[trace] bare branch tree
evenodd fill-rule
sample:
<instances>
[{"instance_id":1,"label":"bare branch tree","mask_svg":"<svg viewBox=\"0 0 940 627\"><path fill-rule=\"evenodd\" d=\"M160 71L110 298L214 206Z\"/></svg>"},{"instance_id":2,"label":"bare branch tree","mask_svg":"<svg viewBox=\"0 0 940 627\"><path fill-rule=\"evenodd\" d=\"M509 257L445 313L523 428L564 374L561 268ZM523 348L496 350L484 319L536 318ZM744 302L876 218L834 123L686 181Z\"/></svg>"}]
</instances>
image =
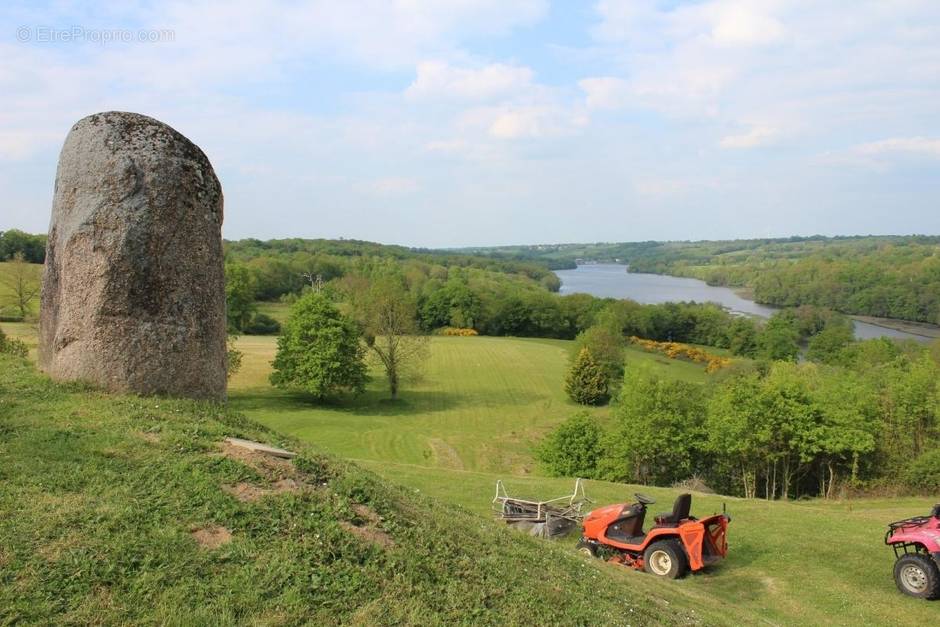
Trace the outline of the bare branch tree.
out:
<instances>
[{"instance_id":1,"label":"bare branch tree","mask_svg":"<svg viewBox=\"0 0 940 627\"><path fill-rule=\"evenodd\" d=\"M363 328L366 343L374 357L383 368L392 398L397 398L402 381L417 376L426 360L428 352L428 338L420 334L416 318L416 305L406 290L393 279L379 279L370 285L367 292L358 296L356 306L358 317Z\"/></svg>"},{"instance_id":2,"label":"bare branch tree","mask_svg":"<svg viewBox=\"0 0 940 627\"><path fill-rule=\"evenodd\" d=\"M11 261L7 263L7 269L2 275L2 282L7 288L9 293L8 298L18 310L22 319L27 320L31 315L30 305L40 293L41 286L40 282L36 277L35 265L26 262L22 253L17 252Z\"/></svg>"}]
</instances>

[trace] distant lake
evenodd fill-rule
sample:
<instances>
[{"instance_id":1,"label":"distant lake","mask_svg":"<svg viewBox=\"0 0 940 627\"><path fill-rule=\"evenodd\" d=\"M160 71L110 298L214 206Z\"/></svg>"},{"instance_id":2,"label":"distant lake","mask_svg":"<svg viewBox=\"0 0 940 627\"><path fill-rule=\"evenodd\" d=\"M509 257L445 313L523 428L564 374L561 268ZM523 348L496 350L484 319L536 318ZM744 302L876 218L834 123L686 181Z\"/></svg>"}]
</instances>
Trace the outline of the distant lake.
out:
<instances>
[{"instance_id":1,"label":"distant lake","mask_svg":"<svg viewBox=\"0 0 940 627\"><path fill-rule=\"evenodd\" d=\"M768 318L777 308L756 303L739 295L730 288L710 286L701 280L655 274L627 273L625 265L609 264L587 264L572 270L560 270L555 272L562 282L560 294L585 293L600 297L624 298L647 304L688 301L717 303L736 313ZM929 338L854 320L856 338L869 339L883 336L892 338L913 339L926 342Z\"/></svg>"}]
</instances>

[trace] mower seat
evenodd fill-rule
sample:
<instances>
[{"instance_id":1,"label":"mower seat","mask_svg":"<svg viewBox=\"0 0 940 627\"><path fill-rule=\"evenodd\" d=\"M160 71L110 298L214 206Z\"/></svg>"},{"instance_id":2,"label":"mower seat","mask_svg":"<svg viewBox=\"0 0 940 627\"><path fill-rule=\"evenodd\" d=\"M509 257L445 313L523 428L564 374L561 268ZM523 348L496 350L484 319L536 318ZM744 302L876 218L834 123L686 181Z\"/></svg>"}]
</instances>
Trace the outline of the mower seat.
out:
<instances>
[{"instance_id":1,"label":"mower seat","mask_svg":"<svg viewBox=\"0 0 940 627\"><path fill-rule=\"evenodd\" d=\"M613 521L606 529L605 534L608 538L628 543L638 543L645 535L642 528L644 524L646 509L642 504L633 504L635 505L625 506L616 520Z\"/></svg>"},{"instance_id":2,"label":"mower seat","mask_svg":"<svg viewBox=\"0 0 940 627\"><path fill-rule=\"evenodd\" d=\"M682 494L677 497L671 513L664 513L660 514L655 517L655 525L658 527L676 527L681 521L690 518L691 498L691 494Z\"/></svg>"}]
</instances>

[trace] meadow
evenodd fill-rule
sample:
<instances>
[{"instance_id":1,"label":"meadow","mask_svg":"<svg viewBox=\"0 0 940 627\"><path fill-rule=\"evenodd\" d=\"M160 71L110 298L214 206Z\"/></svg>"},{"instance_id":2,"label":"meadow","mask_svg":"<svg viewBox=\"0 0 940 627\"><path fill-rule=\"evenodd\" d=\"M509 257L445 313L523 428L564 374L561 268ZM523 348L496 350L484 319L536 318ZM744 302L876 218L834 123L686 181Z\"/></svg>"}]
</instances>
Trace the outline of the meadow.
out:
<instances>
[{"instance_id":1,"label":"meadow","mask_svg":"<svg viewBox=\"0 0 940 627\"><path fill-rule=\"evenodd\" d=\"M393 482L489 518L496 479L504 479L511 494L543 498L571 493L572 479L542 477L531 448L543 434L579 408L565 399L561 386L570 342L511 338L433 338L424 380L405 389L399 402L387 401L379 379L362 398L332 407L312 406L301 397L272 390L264 384L274 349L274 338L241 338L240 347L246 352L245 368L230 385L230 404L259 422L347 458ZM700 515L720 511L724 503L732 516L729 559L707 573L665 583L614 565L602 566L619 584L651 595L664 588L683 606L727 612L727 623L802 624L912 624L935 619L937 606L905 598L896 591L892 578L893 554L881 541L887 522L929 511L933 503L923 498L772 502L695 493L692 513ZM668 511L679 490L588 481L587 495L599 504L632 501L634 492L641 491L658 499L653 511ZM629 348L626 368L646 367L688 381L705 381L704 367ZM608 408L590 409L601 421L610 419ZM572 547L575 537L561 543Z\"/></svg>"},{"instance_id":2,"label":"meadow","mask_svg":"<svg viewBox=\"0 0 940 627\"><path fill-rule=\"evenodd\" d=\"M352 461L418 498L431 497L478 521L479 528L502 539L497 526L488 522L495 481L502 478L513 495L547 498L570 493L573 479L541 477L531 449L545 433L578 409L565 398L561 386L570 348L568 341L485 337L433 337L423 378L406 386L399 401L390 401L378 375L363 396L329 405L315 405L302 395L275 390L266 383L277 338L244 335L237 343L245 355L243 369L230 381L230 410L263 424L277 434ZM889 521L927 512L933 502L924 498L770 502L695 493L692 514L705 515L727 507L731 517L729 559L703 573L668 583L620 566L591 562L588 571L577 571L595 590L615 590L629 600L644 599L666 615L638 615L634 623L675 621L711 624L816 624L857 625L920 624L936 621L937 605L913 600L897 593L892 578L893 553L881 542ZM668 510L679 490L589 481L586 493L599 505L632 500L635 491L647 493L659 500L652 512ZM629 348L626 368L650 368L687 381L706 381L704 367ZM512 534L521 549L516 558L529 578L547 577L521 557L528 549L578 569L570 558L575 537L552 543ZM31 325L4 324L8 333L30 341ZM601 420L611 420L608 407L588 410ZM597 599L599 606L607 607L607 599Z\"/></svg>"}]
</instances>

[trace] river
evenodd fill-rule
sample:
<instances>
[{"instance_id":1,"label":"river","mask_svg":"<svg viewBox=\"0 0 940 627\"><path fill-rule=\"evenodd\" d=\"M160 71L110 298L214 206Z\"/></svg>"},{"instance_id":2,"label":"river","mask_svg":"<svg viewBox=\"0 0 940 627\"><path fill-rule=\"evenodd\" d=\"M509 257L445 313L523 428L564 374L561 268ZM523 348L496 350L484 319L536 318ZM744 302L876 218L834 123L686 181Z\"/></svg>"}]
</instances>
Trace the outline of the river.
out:
<instances>
[{"instance_id":1,"label":"river","mask_svg":"<svg viewBox=\"0 0 940 627\"><path fill-rule=\"evenodd\" d=\"M573 270L560 270L555 272L562 282L560 294L585 293L600 297L623 298L646 304L687 301L717 303L736 313L768 318L777 308L756 303L741 296L730 288L711 286L700 280L656 274L628 273L625 266L613 264L588 264L579 266ZM928 342L931 338L860 321L854 320L856 339L867 339L885 336L890 338L907 339Z\"/></svg>"}]
</instances>

